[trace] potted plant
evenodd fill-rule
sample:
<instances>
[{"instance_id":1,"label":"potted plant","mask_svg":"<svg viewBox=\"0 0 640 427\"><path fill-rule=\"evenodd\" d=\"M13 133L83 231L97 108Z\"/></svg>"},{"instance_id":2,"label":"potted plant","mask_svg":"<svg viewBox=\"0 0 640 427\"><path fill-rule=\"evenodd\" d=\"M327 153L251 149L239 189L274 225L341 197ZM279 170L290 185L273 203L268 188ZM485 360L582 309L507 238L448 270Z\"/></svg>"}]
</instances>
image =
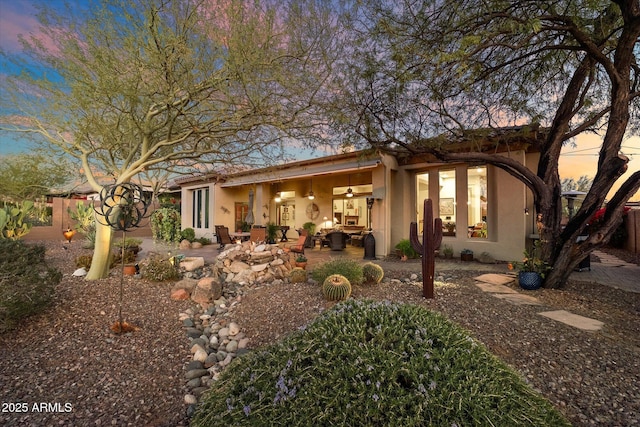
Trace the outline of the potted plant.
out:
<instances>
[{"instance_id":1,"label":"potted plant","mask_svg":"<svg viewBox=\"0 0 640 427\"><path fill-rule=\"evenodd\" d=\"M277 232L279 229L278 225L273 222L268 222L266 225L266 230L267 240L269 244L276 244Z\"/></svg>"},{"instance_id":2,"label":"potted plant","mask_svg":"<svg viewBox=\"0 0 640 427\"><path fill-rule=\"evenodd\" d=\"M295 262L296 267L299 267L303 269L306 269L306 266L308 261L304 254L300 254L296 257Z\"/></svg>"},{"instance_id":3,"label":"potted plant","mask_svg":"<svg viewBox=\"0 0 640 427\"><path fill-rule=\"evenodd\" d=\"M305 242L305 246L306 248L310 248L314 247L313 236L315 232L316 225L312 222L307 222L303 224L302 228L306 230L307 232L307 238Z\"/></svg>"},{"instance_id":4,"label":"potted plant","mask_svg":"<svg viewBox=\"0 0 640 427\"><path fill-rule=\"evenodd\" d=\"M473 261L473 251L469 249L463 249L461 252L461 260L464 261Z\"/></svg>"},{"instance_id":5,"label":"potted plant","mask_svg":"<svg viewBox=\"0 0 640 427\"><path fill-rule=\"evenodd\" d=\"M511 270L518 270L518 283L523 289L530 290L538 289L542 286L543 280L546 274L550 269L550 266L539 257L540 246L540 242L536 241L531 253L526 250L523 252L524 256L522 261L516 261L508 264L508 268Z\"/></svg>"},{"instance_id":6,"label":"potted plant","mask_svg":"<svg viewBox=\"0 0 640 427\"><path fill-rule=\"evenodd\" d=\"M418 255L411 245L410 241L407 239L402 239L395 247L399 255L404 262L409 258L414 258Z\"/></svg>"},{"instance_id":7,"label":"potted plant","mask_svg":"<svg viewBox=\"0 0 640 427\"><path fill-rule=\"evenodd\" d=\"M444 226L446 230L446 232L444 232L444 235L450 236L454 236L455 235L456 225L454 222L448 221L450 222L445 223Z\"/></svg>"},{"instance_id":8,"label":"potted plant","mask_svg":"<svg viewBox=\"0 0 640 427\"><path fill-rule=\"evenodd\" d=\"M448 259L452 259L453 257L453 248L449 245L444 244L442 248L442 254L444 258Z\"/></svg>"}]
</instances>

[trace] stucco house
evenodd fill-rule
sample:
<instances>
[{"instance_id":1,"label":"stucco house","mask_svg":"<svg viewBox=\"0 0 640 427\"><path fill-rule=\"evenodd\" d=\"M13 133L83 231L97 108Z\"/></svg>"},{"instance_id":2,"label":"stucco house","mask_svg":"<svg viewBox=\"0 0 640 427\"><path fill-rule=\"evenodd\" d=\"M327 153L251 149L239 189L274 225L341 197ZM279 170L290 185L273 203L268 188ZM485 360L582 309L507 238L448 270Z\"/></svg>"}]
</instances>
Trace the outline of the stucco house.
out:
<instances>
[{"instance_id":1,"label":"stucco house","mask_svg":"<svg viewBox=\"0 0 640 427\"><path fill-rule=\"evenodd\" d=\"M375 238L377 258L395 252L395 246L401 239L408 238L410 222L416 221L420 224L423 217L423 199L433 199L434 215L443 221L443 243L451 246L456 254L463 249L472 249L476 255L485 252L499 260L510 260L519 256L535 229L533 198L526 186L501 169L485 164L443 163L430 156L403 156L357 151L224 175L214 173L177 179L176 183L181 187L182 228L194 228L198 237L214 237L215 225L225 225L233 232L240 227L249 210L249 195L252 190L254 225L264 225L270 221L289 228L288 238L297 238L297 231L305 222L314 222L317 230L338 227L350 232L370 229ZM487 140L487 145L494 152L514 158L532 170L536 169L539 156L531 143L509 141L508 146ZM366 198L374 200L369 214Z\"/></svg>"}]
</instances>

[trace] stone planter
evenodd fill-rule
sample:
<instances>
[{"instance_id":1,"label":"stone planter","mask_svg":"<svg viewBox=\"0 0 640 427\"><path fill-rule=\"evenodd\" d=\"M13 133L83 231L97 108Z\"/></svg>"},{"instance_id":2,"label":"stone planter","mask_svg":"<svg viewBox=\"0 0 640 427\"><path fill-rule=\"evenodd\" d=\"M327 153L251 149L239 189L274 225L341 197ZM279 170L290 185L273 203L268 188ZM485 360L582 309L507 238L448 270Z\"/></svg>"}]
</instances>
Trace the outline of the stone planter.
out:
<instances>
[{"instance_id":1,"label":"stone planter","mask_svg":"<svg viewBox=\"0 0 640 427\"><path fill-rule=\"evenodd\" d=\"M528 290L534 290L539 289L542 285L542 278L539 273L535 272L521 271L518 275L518 281L521 288Z\"/></svg>"}]
</instances>

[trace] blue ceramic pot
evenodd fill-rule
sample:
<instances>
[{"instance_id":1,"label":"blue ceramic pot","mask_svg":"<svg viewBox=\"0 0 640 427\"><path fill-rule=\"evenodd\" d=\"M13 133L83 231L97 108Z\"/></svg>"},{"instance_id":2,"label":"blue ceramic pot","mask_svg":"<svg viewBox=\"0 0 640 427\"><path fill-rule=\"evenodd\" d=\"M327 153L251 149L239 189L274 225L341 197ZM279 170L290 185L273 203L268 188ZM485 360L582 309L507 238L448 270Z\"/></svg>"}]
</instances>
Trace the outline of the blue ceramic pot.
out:
<instances>
[{"instance_id":1,"label":"blue ceramic pot","mask_svg":"<svg viewBox=\"0 0 640 427\"><path fill-rule=\"evenodd\" d=\"M519 284L522 288L528 290L532 290L539 289L542 285L542 278L539 273L535 272L531 272L521 271L518 276Z\"/></svg>"}]
</instances>

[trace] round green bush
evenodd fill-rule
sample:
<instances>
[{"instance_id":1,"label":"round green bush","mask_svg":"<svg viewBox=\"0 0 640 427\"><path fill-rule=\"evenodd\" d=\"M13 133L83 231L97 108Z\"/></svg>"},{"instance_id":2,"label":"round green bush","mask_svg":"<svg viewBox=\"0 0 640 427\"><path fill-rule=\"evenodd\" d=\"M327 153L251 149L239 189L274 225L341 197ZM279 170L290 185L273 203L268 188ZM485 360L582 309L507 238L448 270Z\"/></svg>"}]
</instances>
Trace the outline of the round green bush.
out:
<instances>
[{"instance_id":1,"label":"round green bush","mask_svg":"<svg viewBox=\"0 0 640 427\"><path fill-rule=\"evenodd\" d=\"M175 280L180 278L180 274L176 267L172 265L170 261L159 256L153 256L144 263L142 267L142 273L145 278L152 281L158 282L170 280Z\"/></svg>"},{"instance_id":2,"label":"round green bush","mask_svg":"<svg viewBox=\"0 0 640 427\"><path fill-rule=\"evenodd\" d=\"M307 271L301 268L297 267L292 269L289 273L289 278L292 283L303 283L307 281Z\"/></svg>"},{"instance_id":3,"label":"round green bush","mask_svg":"<svg viewBox=\"0 0 640 427\"><path fill-rule=\"evenodd\" d=\"M194 228L185 228L185 229L181 231L181 238L182 240L186 239L190 242L194 242L196 240Z\"/></svg>"},{"instance_id":4,"label":"round green bush","mask_svg":"<svg viewBox=\"0 0 640 427\"><path fill-rule=\"evenodd\" d=\"M290 426L329 425L368 426L472 426L485 425L570 426L548 401L526 384L518 373L491 354L462 329L439 314L417 306L384 302L350 300L337 304L306 327L288 336L282 341L239 358L221 373L220 379L203 398L191 423L191 427L282 425Z\"/></svg>"},{"instance_id":5,"label":"round green bush","mask_svg":"<svg viewBox=\"0 0 640 427\"><path fill-rule=\"evenodd\" d=\"M363 281L363 272L362 267L355 259L335 258L323 263L316 265L311 273L312 278L317 282L321 284L326 280L326 278L334 274L338 274L347 278L352 285L360 285Z\"/></svg>"},{"instance_id":6,"label":"round green bush","mask_svg":"<svg viewBox=\"0 0 640 427\"><path fill-rule=\"evenodd\" d=\"M345 277L339 274L335 274L328 277L323 283L322 288L322 292L326 299L330 301L341 301L347 299L351 294L352 289L349 280Z\"/></svg>"},{"instance_id":7,"label":"round green bush","mask_svg":"<svg viewBox=\"0 0 640 427\"><path fill-rule=\"evenodd\" d=\"M0 256L0 333L14 328L25 318L31 315L42 312L52 300L56 286L60 283L62 276L59 270L47 266L45 262L45 247L41 245L28 245L21 241L5 240L0 240L0 254L11 254L11 256Z\"/></svg>"},{"instance_id":8,"label":"round green bush","mask_svg":"<svg viewBox=\"0 0 640 427\"><path fill-rule=\"evenodd\" d=\"M377 284L381 282L384 276L384 271L381 266L378 265L371 262L367 262L362 267L363 273L364 283L373 284Z\"/></svg>"}]
</instances>

